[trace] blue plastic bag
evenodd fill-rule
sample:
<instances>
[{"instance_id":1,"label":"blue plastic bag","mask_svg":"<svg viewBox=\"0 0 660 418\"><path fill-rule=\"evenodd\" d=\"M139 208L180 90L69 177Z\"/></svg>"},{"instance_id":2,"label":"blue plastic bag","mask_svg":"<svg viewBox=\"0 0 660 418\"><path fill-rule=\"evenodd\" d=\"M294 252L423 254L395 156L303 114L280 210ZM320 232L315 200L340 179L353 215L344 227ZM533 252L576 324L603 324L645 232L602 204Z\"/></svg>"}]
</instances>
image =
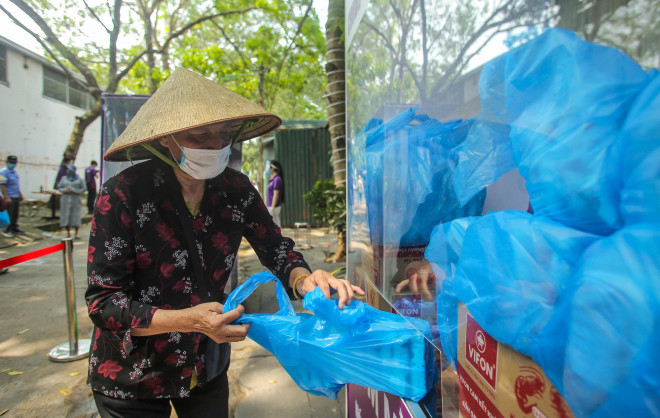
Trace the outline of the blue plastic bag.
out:
<instances>
[{"instance_id":1,"label":"blue plastic bag","mask_svg":"<svg viewBox=\"0 0 660 418\"><path fill-rule=\"evenodd\" d=\"M620 183L617 170L620 159L617 137L630 107L637 95L654 77L654 73L647 74L640 66L618 50L582 40L574 33L560 29L549 29L541 36L489 62L483 68L480 83L482 109L462 146L458 148L459 160L453 184L461 202L465 202L478 190L492 183L504 173L516 167L527 181L526 185L534 212L577 229L607 235L623 225L619 205Z\"/></svg>"},{"instance_id":2,"label":"blue plastic bag","mask_svg":"<svg viewBox=\"0 0 660 418\"><path fill-rule=\"evenodd\" d=\"M555 308L564 295L579 260L584 251L601 237L574 229L540 216L518 211L502 211L489 213L473 222L466 232L456 273L453 280L453 287L457 297L467 306L475 320L495 339L510 346L527 355L533 356L533 348L529 343L548 322L555 312Z\"/></svg>"},{"instance_id":3,"label":"blue plastic bag","mask_svg":"<svg viewBox=\"0 0 660 418\"><path fill-rule=\"evenodd\" d=\"M446 355L455 365L457 315L458 300L466 305L477 322L494 338L513 347L517 350L534 358L531 340L548 322L555 312L556 305L563 294L582 252L601 237L570 228L542 217L519 211L489 212L482 217L459 219L438 227L434 231L425 255L430 262L438 281L438 326Z\"/></svg>"},{"instance_id":4,"label":"blue plastic bag","mask_svg":"<svg viewBox=\"0 0 660 418\"><path fill-rule=\"evenodd\" d=\"M0 212L0 228L6 228L10 223L10 219L7 211L6 210Z\"/></svg>"},{"instance_id":5,"label":"blue plastic bag","mask_svg":"<svg viewBox=\"0 0 660 418\"><path fill-rule=\"evenodd\" d=\"M444 352L455 364L456 348L456 329L459 325L456 313L458 301L465 303L476 321L494 338L533 358L564 397L576 416L615 417L625 414L636 417L657 416L660 412L660 356L657 348L660 342L660 264L653 249L660 248L660 223L628 225L607 238L577 230L535 215L512 211L490 213L482 217L455 221L435 228L426 254L437 276L447 275L438 286L438 324Z\"/></svg>"},{"instance_id":6,"label":"blue plastic bag","mask_svg":"<svg viewBox=\"0 0 660 418\"><path fill-rule=\"evenodd\" d=\"M264 272L252 276L244 283L231 292L224 306L224 312L234 309L252 293L260 284L272 281L276 283L277 297L280 309L276 314L244 314L235 323L252 323L248 336L275 355L285 369L301 389L313 394L336 398L338 392L345 384L350 383L372 388L417 401L421 400L433 387L437 379L434 348L430 342L430 328L428 322L415 318L405 318L399 315L380 311L362 302L353 300L351 304L340 310L335 299L326 299L319 287L307 294L302 305L316 314L295 313L283 287L277 278L269 273Z\"/></svg>"},{"instance_id":7,"label":"blue plastic bag","mask_svg":"<svg viewBox=\"0 0 660 418\"><path fill-rule=\"evenodd\" d=\"M461 206L453 190L453 173L455 165L451 151L463 141L472 124L471 120L458 120L442 123L427 116L415 114L416 108L409 108L381 125L370 124L371 130L365 131L366 195L369 224L372 243L380 245L416 246L428 244L430 232L434 226L455 218L482 214L485 191L479 193Z\"/></svg>"},{"instance_id":8,"label":"blue plastic bag","mask_svg":"<svg viewBox=\"0 0 660 418\"><path fill-rule=\"evenodd\" d=\"M470 224L479 218L469 217L455 220L435 227L431 235L430 241L425 252L425 257L429 262L436 277L437 327L443 352L456 370L457 364L457 333L458 311L458 300L453 285L453 280L457 267L466 231Z\"/></svg>"},{"instance_id":9,"label":"blue plastic bag","mask_svg":"<svg viewBox=\"0 0 660 418\"><path fill-rule=\"evenodd\" d=\"M659 221L660 211L660 75L656 72L653 80L637 97L635 102L631 107L618 139L621 149L622 160L620 166L620 173L622 185L621 200L621 210L625 225L636 223L655 222Z\"/></svg>"},{"instance_id":10,"label":"blue plastic bag","mask_svg":"<svg viewBox=\"0 0 660 418\"><path fill-rule=\"evenodd\" d=\"M549 350L546 343L555 339L558 330L566 330L565 351L550 350L538 361L562 393L577 416L608 417L660 417L660 311L660 263L657 258L657 250L660 246L660 224L639 224L626 227L592 245L584 254L570 290L566 308L557 311L558 318L538 336L537 351Z\"/></svg>"}]
</instances>

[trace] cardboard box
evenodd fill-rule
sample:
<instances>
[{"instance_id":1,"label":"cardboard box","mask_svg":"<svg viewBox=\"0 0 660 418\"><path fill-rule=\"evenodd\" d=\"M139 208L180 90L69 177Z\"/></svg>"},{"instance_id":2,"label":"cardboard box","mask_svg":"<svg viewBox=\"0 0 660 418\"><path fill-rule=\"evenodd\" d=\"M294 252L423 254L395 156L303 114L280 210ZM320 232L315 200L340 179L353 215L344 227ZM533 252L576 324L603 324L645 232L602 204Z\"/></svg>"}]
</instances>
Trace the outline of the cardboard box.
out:
<instances>
[{"instance_id":1,"label":"cardboard box","mask_svg":"<svg viewBox=\"0 0 660 418\"><path fill-rule=\"evenodd\" d=\"M391 312L391 306L380 293L372 281L367 280L366 287L366 303L371 306L382 311Z\"/></svg>"},{"instance_id":2,"label":"cardboard box","mask_svg":"<svg viewBox=\"0 0 660 418\"><path fill-rule=\"evenodd\" d=\"M516 418L522 417L549 418L565 418L574 416L566 402L547 378L542 370L532 359L517 352L507 345L499 343L484 331L474 319L463 304L459 304L458 353L459 404L460 416L465 418L481 417Z\"/></svg>"}]
</instances>

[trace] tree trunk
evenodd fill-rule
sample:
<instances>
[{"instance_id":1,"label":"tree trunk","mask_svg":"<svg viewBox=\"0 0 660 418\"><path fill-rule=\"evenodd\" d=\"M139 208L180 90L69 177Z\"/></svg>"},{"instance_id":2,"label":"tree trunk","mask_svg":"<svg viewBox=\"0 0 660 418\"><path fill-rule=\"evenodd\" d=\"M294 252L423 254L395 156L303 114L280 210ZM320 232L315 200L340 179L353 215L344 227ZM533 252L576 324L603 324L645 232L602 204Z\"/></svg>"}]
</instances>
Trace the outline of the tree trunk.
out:
<instances>
[{"instance_id":1,"label":"tree trunk","mask_svg":"<svg viewBox=\"0 0 660 418\"><path fill-rule=\"evenodd\" d=\"M87 127L97 119L101 112L101 97L99 96L92 107L83 115L75 118L75 123L63 156L74 160L77 154L83 139L84 133Z\"/></svg>"},{"instance_id":2,"label":"tree trunk","mask_svg":"<svg viewBox=\"0 0 660 418\"><path fill-rule=\"evenodd\" d=\"M328 19L326 23L326 69L327 81L326 92L324 96L327 106L329 130L332 148L333 179L336 186L346 185L346 136L345 71L344 19L344 0L329 0L328 11ZM338 231L338 244L336 253L332 257L327 257L325 261L345 261L346 251L346 234Z\"/></svg>"},{"instance_id":3,"label":"tree trunk","mask_svg":"<svg viewBox=\"0 0 660 418\"><path fill-rule=\"evenodd\" d=\"M264 193L263 194L264 199L265 198L263 173L264 168L263 153L263 144L262 135L258 139L258 147L257 151L258 155L258 166L260 171L257 178L258 190L260 194ZM261 107L265 109L265 80L266 70L262 62L259 67L259 77L258 90L259 96L258 103Z\"/></svg>"},{"instance_id":4,"label":"tree trunk","mask_svg":"<svg viewBox=\"0 0 660 418\"><path fill-rule=\"evenodd\" d=\"M326 65L327 83L326 92L324 96L327 106L329 128L332 150L333 177L336 185L346 184L346 156L345 79L344 42L343 38L344 26L344 2L340 0L329 0L328 13L328 19L326 25Z\"/></svg>"}]
</instances>

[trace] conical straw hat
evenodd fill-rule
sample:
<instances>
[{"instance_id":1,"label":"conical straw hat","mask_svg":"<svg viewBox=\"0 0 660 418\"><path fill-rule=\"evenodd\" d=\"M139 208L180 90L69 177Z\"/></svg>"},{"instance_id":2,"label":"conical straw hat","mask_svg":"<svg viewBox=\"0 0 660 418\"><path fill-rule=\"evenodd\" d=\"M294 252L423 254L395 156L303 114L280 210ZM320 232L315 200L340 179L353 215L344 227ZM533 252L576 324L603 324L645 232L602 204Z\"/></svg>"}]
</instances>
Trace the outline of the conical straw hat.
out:
<instances>
[{"instance_id":1,"label":"conical straw hat","mask_svg":"<svg viewBox=\"0 0 660 418\"><path fill-rule=\"evenodd\" d=\"M150 158L154 155L140 145L152 141L149 145L164 151L156 139L175 133L202 126L231 121L231 133L235 136L243 126L243 122L247 121L238 142L262 135L278 127L282 120L277 116L266 111L260 106L238 94L187 69L179 68L173 72L161 86L141 107L124 131L110 147L104 156L105 161L123 161Z\"/></svg>"}]
</instances>

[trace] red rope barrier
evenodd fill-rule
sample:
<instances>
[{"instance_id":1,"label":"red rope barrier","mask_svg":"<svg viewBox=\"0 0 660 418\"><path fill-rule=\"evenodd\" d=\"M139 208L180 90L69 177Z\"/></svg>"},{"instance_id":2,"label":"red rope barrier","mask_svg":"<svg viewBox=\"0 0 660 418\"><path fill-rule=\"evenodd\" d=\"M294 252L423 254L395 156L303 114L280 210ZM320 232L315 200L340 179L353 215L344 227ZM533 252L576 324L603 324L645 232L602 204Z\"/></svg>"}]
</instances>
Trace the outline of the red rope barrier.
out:
<instances>
[{"instance_id":1,"label":"red rope barrier","mask_svg":"<svg viewBox=\"0 0 660 418\"><path fill-rule=\"evenodd\" d=\"M58 251L62 251L66 248L64 242L59 244L55 245L10 258L2 260L0 260L0 269L21 263L28 261L51 254Z\"/></svg>"}]
</instances>

